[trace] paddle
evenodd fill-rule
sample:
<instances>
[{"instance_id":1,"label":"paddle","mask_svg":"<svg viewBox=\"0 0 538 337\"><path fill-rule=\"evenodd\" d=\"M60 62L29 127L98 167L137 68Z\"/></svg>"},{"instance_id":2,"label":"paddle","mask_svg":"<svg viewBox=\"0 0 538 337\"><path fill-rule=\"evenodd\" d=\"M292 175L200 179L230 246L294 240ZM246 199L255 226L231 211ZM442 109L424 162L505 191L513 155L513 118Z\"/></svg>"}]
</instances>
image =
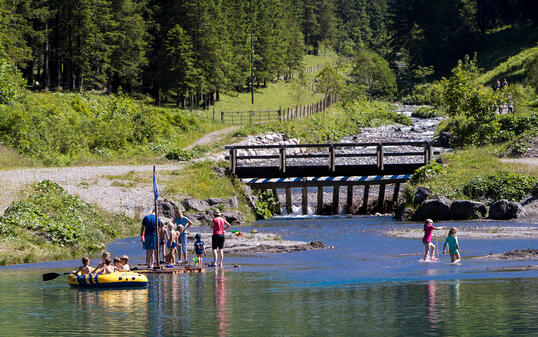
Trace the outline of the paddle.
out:
<instances>
[{"instance_id":1,"label":"paddle","mask_svg":"<svg viewBox=\"0 0 538 337\"><path fill-rule=\"evenodd\" d=\"M42 275L43 277L43 281L47 281L52 280L58 277L58 276L71 274L71 272L68 272L64 273L60 273L62 274L56 273L47 273Z\"/></svg>"}]
</instances>

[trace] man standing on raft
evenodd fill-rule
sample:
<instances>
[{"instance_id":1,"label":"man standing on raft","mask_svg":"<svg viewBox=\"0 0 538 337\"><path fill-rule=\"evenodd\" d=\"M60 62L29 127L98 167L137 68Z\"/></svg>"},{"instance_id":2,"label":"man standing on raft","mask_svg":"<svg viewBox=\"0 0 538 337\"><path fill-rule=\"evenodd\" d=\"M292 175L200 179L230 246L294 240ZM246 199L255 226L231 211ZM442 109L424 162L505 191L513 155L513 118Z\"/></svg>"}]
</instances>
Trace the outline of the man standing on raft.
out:
<instances>
[{"instance_id":1,"label":"man standing on raft","mask_svg":"<svg viewBox=\"0 0 538 337\"><path fill-rule=\"evenodd\" d=\"M157 241L158 238L157 233L157 225L154 214L149 214L144 217L142 223L140 234L143 243L143 247L146 251L146 261L147 267L152 268L155 262L156 255ZM161 225L161 220L159 218L159 229Z\"/></svg>"},{"instance_id":2,"label":"man standing on raft","mask_svg":"<svg viewBox=\"0 0 538 337\"><path fill-rule=\"evenodd\" d=\"M223 249L225 238L225 230L232 226L222 217L220 210L213 211L214 218L212 224L213 233L212 238L213 263L213 267L214 266L222 267L223 263ZM218 258L216 257L218 252Z\"/></svg>"}]
</instances>

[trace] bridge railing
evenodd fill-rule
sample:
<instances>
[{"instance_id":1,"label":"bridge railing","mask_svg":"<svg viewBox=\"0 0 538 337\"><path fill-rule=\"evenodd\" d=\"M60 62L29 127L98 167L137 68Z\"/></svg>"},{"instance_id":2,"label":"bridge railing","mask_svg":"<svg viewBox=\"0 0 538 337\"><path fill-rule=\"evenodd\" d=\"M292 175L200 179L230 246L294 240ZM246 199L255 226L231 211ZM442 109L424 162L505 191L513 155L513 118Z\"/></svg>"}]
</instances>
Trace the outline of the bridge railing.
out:
<instances>
[{"instance_id":1,"label":"bridge railing","mask_svg":"<svg viewBox=\"0 0 538 337\"><path fill-rule=\"evenodd\" d=\"M336 172L336 158L360 158L369 157L374 158L378 171L383 171L386 163L385 157L423 156L423 164L427 164L431 163L434 153L430 142L371 142L369 143L335 143L313 144L290 144L282 145L278 144L268 145L248 145L228 146L224 147L229 151L229 156L225 157L229 160L229 168L230 172L235 174L237 170L239 161L244 160L271 160L278 159L278 168L280 173L285 173L288 167L288 159L299 159L324 158L328 160L328 168L329 172ZM336 149L353 148L372 148L376 148L375 152L345 153L338 153ZM387 152L385 148L395 147L400 146L409 146L423 148L419 151ZM262 149L269 150L278 150L278 154L238 154L239 151L247 153ZM301 149L307 149L307 152L300 152L288 153L290 150ZM315 153L307 153L312 150ZM323 149L328 149L325 151L320 151Z\"/></svg>"}]
</instances>

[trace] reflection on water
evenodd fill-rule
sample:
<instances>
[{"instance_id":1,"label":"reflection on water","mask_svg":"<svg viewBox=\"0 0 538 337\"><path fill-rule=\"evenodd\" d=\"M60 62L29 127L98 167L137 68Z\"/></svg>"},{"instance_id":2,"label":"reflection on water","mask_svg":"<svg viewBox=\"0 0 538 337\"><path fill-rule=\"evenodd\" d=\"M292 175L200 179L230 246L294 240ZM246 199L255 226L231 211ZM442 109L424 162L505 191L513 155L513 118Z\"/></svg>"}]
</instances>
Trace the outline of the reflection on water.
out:
<instances>
[{"instance_id":1,"label":"reflection on water","mask_svg":"<svg viewBox=\"0 0 538 337\"><path fill-rule=\"evenodd\" d=\"M227 257L224 262L242 264L240 269L210 270L204 274L149 275L149 289L125 290L88 290L69 288L63 278L48 282L41 282L41 274L52 270L0 269L0 335L13 336L57 335L170 336L255 336L292 335L433 336L437 335L464 336L525 336L538 335L536 316L538 312L538 284L535 271L524 272L491 273L487 268L513 264L509 262L496 262L465 260L460 266L450 266L446 263L428 264L417 263L422 247L420 240L388 238L376 232L384 220L375 218L379 223L356 224L352 220L312 220L299 226L272 226L271 231L281 232L285 239L322 240L336 249L272 255L258 257ZM466 240L467 251L464 257L536 245L536 240L508 240L493 242L485 240ZM136 257L127 243L120 251Z\"/></svg>"}]
</instances>

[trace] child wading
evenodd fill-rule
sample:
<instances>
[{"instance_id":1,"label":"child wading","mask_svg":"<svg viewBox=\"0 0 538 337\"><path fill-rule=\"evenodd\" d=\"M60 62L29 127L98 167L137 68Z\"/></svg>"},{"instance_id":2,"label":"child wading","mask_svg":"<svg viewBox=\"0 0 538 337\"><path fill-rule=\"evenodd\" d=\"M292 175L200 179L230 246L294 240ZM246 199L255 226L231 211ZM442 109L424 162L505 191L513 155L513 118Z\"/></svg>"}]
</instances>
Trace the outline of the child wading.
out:
<instances>
[{"instance_id":1,"label":"child wading","mask_svg":"<svg viewBox=\"0 0 538 337\"><path fill-rule=\"evenodd\" d=\"M205 242L201 241L201 236L200 234L196 234L195 239L196 240L194 244L194 251L197 256L197 263L199 268L203 267L202 266L202 255L205 256L206 256L205 247L204 248L204 243Z\"/></svg>"},{"instance_id":2,"label":"child wading","mask_svg":"<svg viewBox=\"0 0 538 337\"><path fill-rule=\"evenodd\" d=\"M425 247L424 261L433 260L433 254L435 249L435 245L431 242L432 234L433 230L439 230L447 228L445 227L447 226L437 227L433 226L433 222L430 218L425 221L424 228L424 236L422 241Z\"/></svg>"},{"instance_id":3,"label":"child wading","mask_svg":"<svg viewBox=\"0 0 538 337\"><path fill-rule=\"evenodd\" d=\"M459 244L456 236L457 230L456 228L452 227L449 231L448 235L445 241L443 248L443 255L446 254L446 246L448 245L451 258L451 262L455 263L456 262L460 261Z\"/></svg>"}]
</instances>

